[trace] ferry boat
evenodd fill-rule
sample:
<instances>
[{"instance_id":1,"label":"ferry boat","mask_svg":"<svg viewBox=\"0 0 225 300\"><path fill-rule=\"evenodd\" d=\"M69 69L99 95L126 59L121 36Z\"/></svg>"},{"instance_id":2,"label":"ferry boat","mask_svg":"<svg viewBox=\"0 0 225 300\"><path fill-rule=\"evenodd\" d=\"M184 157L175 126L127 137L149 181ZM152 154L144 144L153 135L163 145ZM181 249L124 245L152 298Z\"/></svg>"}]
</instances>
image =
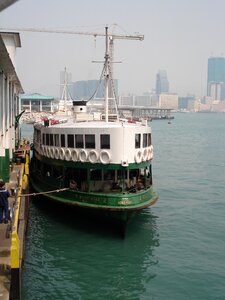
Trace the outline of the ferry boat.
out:
<instances>
[{"instance_id":1,"label":"ferry boat","mask_svg":"<svg viewBox=\"0 0 225 300\"><path fill-rule=\"evenodd\" d=\"M64 119L52 120L46 120L42 123L34 123L34 136L33 157L31 163L30 181L35 191L43 193L47 197L55 201L85 209L102 216L119 221L125 225L135 213L154 204L159 196L154 192L152 184L152 170L153 148L150 127L146 120L140 121L133 121L119 118L115 104L114 111L110 101L112 100L109 96L110 72L110 65L108 49L109 36L106 27L106 49L104 65L102 74L105 82L105 88L104 111L95 111L88 101L74 101L71 110L71 115Z\"/></svg>"}]
</instances>

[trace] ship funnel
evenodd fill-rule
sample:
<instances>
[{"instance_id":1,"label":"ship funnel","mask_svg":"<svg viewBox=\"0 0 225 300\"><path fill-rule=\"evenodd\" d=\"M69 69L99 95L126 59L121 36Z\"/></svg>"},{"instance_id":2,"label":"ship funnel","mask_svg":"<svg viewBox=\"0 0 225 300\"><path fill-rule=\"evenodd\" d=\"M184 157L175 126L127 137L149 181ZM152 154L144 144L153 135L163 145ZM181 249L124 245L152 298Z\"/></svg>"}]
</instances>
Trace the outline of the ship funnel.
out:
<instances>
[{"instance_id":1,"label":"ship funnel","mask_svg":"<svg viewBox=\"0 0 225 300\"><path fill-rule=\"evenodd\" d=\"M88 121L93 120L93 114L88 113L87 110L87 105L86 107L87 101L82 100L80 101L73 101L73 105L72 110L73 112L74 122L81 121Z\"/></svg>"},{"instance_id":2,"label":"ship funnel","mask_svg":"<svg viewBox=\"0 0 225 300\"><path fill-rule=\"evenodd\" d=\"M73 109L74 113L85 113L87 112L87 108L86 103L88 102L83 100L81 101L73 101Z\"/></svg>"}]
</instances>

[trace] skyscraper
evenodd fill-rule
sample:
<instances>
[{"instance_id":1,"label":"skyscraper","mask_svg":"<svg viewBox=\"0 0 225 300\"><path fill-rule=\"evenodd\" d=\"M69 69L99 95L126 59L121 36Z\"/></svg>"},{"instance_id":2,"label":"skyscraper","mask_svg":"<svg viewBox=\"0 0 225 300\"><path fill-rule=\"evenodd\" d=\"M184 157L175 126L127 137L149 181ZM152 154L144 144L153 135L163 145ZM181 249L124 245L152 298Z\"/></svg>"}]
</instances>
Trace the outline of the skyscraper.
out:
<instances>
[{"instance_id":1,"label":"skyscraper","mask_svg":"<svg viewBox=\"0 0 225 300\"><path fill-rule=\"evenodd\" d=\"M159 70L159 71L156 76L156 94L167 93L169 92L169 82L167 78L167 72L164 70Z\"/></svg>"},{"instance_id":2,"label":"skyscraper","mask_svg":"<svg viewBox=\"0 0 225 300\"><path fill-rule=\"evenodd\" d=\"M95 96L97 98L103 98L104 96L105 91L104 82L102 81L101 80L100 85L98 88L99 82L99 80L89 80L85 81L77 81L73 83L73 98L76 99L89 99L95 92L97 88L97 92ZM118 80L116 79L114 79L114 89L117 96L118 94Z\"/></svg>"},{"instance_id":3,"label":"skyscraper","mask_svg":"<svg viewBox=\"0 0 225 300\"><path fill-rule=\"evenodd\" d=\"M223 57L210 57L208 60L208 68L207 89L207 96L211 96L213 100L224 100L225 98L225 58Z\"/></svg>"}]
</instances>

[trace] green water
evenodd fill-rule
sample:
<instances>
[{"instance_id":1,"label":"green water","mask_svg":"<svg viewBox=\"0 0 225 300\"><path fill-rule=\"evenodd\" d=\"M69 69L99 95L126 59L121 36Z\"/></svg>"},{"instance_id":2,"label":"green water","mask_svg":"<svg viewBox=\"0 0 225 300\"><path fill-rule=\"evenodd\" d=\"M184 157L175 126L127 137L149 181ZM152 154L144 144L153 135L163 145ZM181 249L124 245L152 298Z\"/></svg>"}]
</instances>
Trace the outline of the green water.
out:
<instances>
[{"instance_id":1,"label":"green water","mask_svg":"<svg viewBox=\"0 0 225 300\"><path fill-rule=\"evenodd\" d=\"M26 253L23 276L22 300L55 299L153 299L158 300L225 299L225 114L196 114L175 114L175 118L170 125L165 121L152 121L154 151L153 174L154 186L161 197L155 206L142 212L129 224L126 239L122 240L114 231L102 224L96 224L82 217L74 216L73 211L59 207L55 209L52 203L44 203L39 199L34 199L30 206L30 220L27 238Z\"/></svg>"}]
</instances>

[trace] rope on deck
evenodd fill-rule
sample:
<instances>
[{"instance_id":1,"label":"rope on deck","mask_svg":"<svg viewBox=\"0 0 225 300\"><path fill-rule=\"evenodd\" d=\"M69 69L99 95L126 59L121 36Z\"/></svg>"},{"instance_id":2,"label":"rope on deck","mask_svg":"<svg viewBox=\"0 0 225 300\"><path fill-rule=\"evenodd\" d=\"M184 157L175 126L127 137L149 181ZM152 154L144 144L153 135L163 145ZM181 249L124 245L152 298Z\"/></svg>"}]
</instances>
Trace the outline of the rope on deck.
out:
<instances>
[{"instance_id":1,"label":"rope on deck","mask_svg":"<svg viewBox=\"0 0 225 300\"><path fill-rule=\"evenodd\" d=\"M18 195L18 197L33 196L42 195L52 193L56 193L68 190L71 188L61 188L63 189L59 189L43 192L34 193L22 194Z\"/></svg>"}]
</instances>

